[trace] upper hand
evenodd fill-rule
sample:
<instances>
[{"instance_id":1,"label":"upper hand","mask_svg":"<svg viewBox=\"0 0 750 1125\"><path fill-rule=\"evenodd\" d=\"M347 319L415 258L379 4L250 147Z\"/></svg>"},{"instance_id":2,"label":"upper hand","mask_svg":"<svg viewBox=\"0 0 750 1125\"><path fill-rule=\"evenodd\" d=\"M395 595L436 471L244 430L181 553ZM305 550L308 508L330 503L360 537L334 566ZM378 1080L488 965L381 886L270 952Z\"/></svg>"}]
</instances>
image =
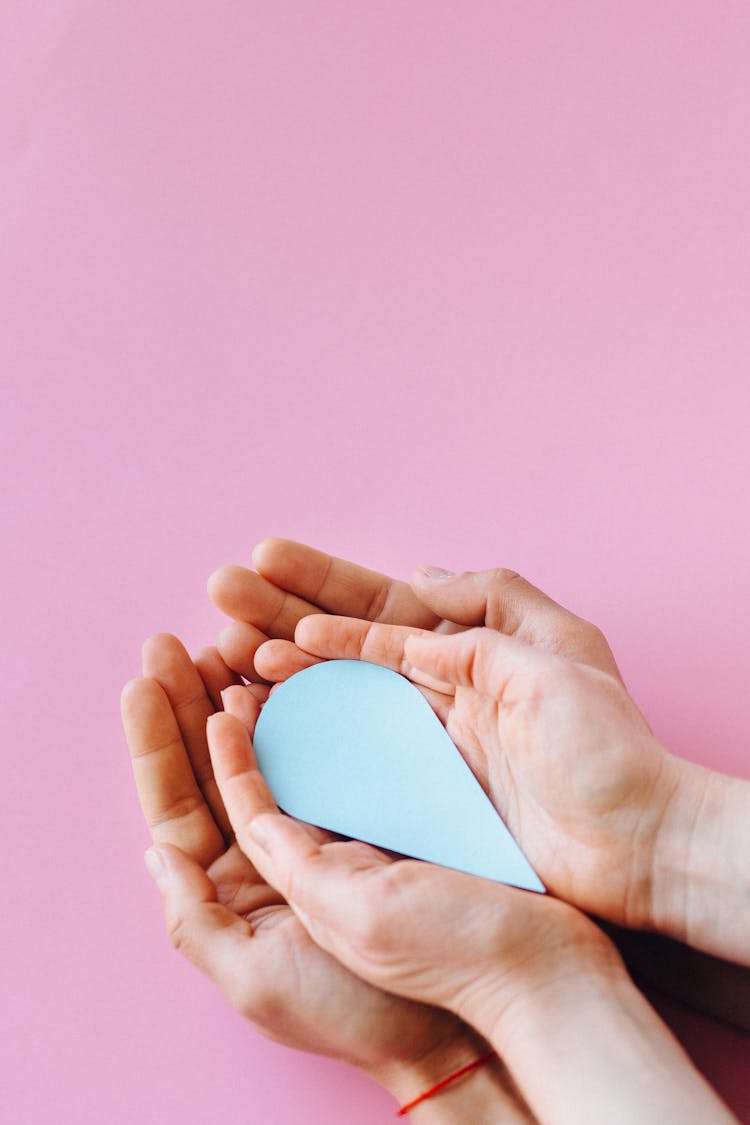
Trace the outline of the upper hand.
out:
<instances>
[{"instance_id":1,"label":"upper hand","mask_svg":"<svg viewBox=\"0 0 750 1125\"><path fill-rule=\"evenodd\" d=\"M318 616L305 619L296 630L296 643L317 658L356 658L387 666L429 686L431 700L447 729L544 882L554 894L613 921L635 927L648 927L653 919L651 896L659 833L678 781L674 760L661 748L615 672L577 661L488 628L473 629L448 637L398 626L366 623L356 619Z\"/></svg>"}]
</instances>

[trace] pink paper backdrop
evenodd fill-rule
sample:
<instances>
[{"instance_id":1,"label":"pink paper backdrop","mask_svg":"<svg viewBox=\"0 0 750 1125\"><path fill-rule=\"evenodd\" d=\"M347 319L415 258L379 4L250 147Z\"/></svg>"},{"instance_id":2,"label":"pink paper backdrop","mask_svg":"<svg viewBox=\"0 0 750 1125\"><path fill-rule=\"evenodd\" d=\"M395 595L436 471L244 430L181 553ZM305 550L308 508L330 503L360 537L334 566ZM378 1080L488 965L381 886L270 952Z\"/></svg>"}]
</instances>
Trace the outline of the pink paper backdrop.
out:
<instances>
[{"instance_id":1,"label":"pink paper backdrop","mask_svg":"<svg viewBox=\"0 0 750 1125\"><path fill-rule=\"evenodd\" d=\"M750 6L732 2L318 2L6 0L0 8L0 362L2 370L4 763L3 1118L14 1125L226 1121L377 1123L391 1119L392 1101L351 1070L263 1042L167 944L156 898L140 861L145 842L116 710L120 684L138 669L139 642L150 632L168 628L195 645L213 637L220 620L204 598L205 576L222 561L242 561L265 533L297 537L401 575L421 560L455 568L511 564L607 630L632 688L661 736L680 754L750 777L748 434L750 329ZM675 1010L671 1019L700 1064L744 1120L750 1120L749 1039Z\"/></svg>"}]
</instances>

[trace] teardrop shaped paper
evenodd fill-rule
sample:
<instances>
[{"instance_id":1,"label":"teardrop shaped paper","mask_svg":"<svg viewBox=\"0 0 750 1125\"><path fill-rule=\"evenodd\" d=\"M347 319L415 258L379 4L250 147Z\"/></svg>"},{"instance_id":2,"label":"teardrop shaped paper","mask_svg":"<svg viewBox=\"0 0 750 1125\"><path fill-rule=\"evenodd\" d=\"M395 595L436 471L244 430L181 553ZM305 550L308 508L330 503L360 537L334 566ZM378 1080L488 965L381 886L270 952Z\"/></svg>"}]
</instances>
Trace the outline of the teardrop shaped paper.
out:
<instances>
[{"instance_id":1,"label":"teardrop shaped paper","mask_svg":"<svg viewBox=\"0 0 750 1125\"><path fill-rule=\"evenodd\" d=\"M279 807L289 814L314 825L394 851L518 887L544 893L544 887L425 698L409 680L391 670L362 661L338 660L319 663L294 675L277 687L264 706L255 729L254 744L259 766Z\"/></svg>"}]
</instances>

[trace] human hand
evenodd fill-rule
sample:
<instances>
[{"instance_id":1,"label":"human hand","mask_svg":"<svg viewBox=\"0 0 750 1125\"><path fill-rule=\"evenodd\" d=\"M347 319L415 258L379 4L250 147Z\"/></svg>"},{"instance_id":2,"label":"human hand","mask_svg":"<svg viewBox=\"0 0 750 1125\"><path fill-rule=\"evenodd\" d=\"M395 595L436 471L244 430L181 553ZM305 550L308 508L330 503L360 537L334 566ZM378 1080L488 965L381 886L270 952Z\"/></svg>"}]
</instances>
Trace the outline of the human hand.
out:
<instances>
[{"instance_id":1,"label":"human hand","mask_svg":"<svg viewBox=\"0 0 750 1125\"><path fill-rule=\"evenodd\" d=\"M174 945L210 977L235 1007L266 1035L291 1046L345 1060L362 1068L403 1102L481 1053L482 1043L458 1018L439 1009L392 996L356 977L315 944L281 895L267 884L236 843L211 768L206 739L206 719L219 708L222 690L251 731L267 689L240 687L215 650L205 650L194 664L177 638L160 635L147 640L143 653L144 678L130 682L123 691L122 713L140 800L155 846L148 859L163 896L168 929ZM509 1089L499 1062L435 1101L422 1115L435 1121L493 1120L503 1111L513 1123L531 1119ZM304 829L321 842L331 839L326 833Z\"/></svg>"},{"instance_id":2,"label":"human hand","mask_svg":"<svg viewBox=\"0 0 750 1125\"><path fill-rule=\"evenodd\" d=\"M220 608L243 619L230 625L222 636L226 658L241 674L278 682L320 658L303 651L290 639L304 614L330 612L449 634L482 624L583 668L600 672L615 710L620 700L638 732L632 755L624 746L626 773L612 784L604 756L593 746L584 761L568 753L559 761L550 753L541 772L537 822L546 816L545 791L555 799L559 774L564 794L586 798L585 819L601 842L609 829L623 829L618 853L627 855L629 843L635 845L632 874L613 872L634 891L613 896L608 862L593 898L585 891L581 903L595 901L601 914L621 922L652 928L718 956L747 963L750 910L746 871L741 861L750 846L750 785L669 756L650 735L646 722L625 693L612 652L601 630L566 610L514 572L502 569L456 575L427 567L417 569L408 585L288 540L269 539L252 552L260 575L241 568L223 568L210 579L209 590ZM467 761L528 852L520 804L513 823L512 790L506 801L497 771L491 776L485 748L467 725L460 729L454 696L424 689L424 693L454 736ZM638 802L662 767L664 772L649 815L636 828ZM715 1011L713 985L707 998L691 989L690 1000ZM608 797L615 804L614 815L599 823L600 801ZM702 965L701 972L710 981L721 967ZM551 861L564 877L565 851ZM656 828L654 821L660 802L664 802L664 821ZM658 837L652 853L640 843L650 835ZM649 972L650 953L634 958ZM591 844L580 838L592 866ZM685 988L676 979L671 990L681 995ZM619 765L610 751L609 766ZM664 801L671 785L673 797ZM625 795L624 810L617 802ZM242 647L249 644L249 660Z\"/></svg>"},{"instance_id":3,"label":"human hand","mask_svg":"<svg viewBox=\"0 0 750 1125\"><path fill-rule=\"evenodd\" d=\"M649 927L653 918L651 896L659 832L678 780L672 759L656 741L618 677L488 629L473 629L448 637L349 618L314 616L303 620L296 629L296 643L318 658L356 658L384 665L433 686L440 681L447 686L437 713L548 888L555 894L587 910L630 927Z\"/></svg>"},{"instance_id":4,"label":"human hand","mask_svg":"<svg viewBox=\"0 0 750 1125\"><path fill-rule=\"evenodd\" d=\"M498 1049L531 1109L541 1122L632 1122L724 1122L732 1119L630 981L614 947L588 918L556 899L530 894L417 861L396 860L368 844L315 839L304 826L279 813L258 770L247 728L230 713L209 720L208 737L216 776L239 844L266 878L282 892L314 940L360 977L391 992L448 1008L477 1028ZM227 703L233 711L237 693Z\"/></svg>"}]
</instances>

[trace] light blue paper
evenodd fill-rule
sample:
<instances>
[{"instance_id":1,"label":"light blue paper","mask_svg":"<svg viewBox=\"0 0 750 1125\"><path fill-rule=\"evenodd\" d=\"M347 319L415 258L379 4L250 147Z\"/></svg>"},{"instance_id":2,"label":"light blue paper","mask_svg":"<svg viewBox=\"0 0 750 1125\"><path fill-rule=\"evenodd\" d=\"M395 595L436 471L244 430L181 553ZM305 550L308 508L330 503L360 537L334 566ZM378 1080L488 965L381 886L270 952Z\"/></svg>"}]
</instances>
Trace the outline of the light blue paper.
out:
<instances>
[{"instance_id":1,"label":"light blue paper","mask_svg":"<svg viewBox=\"0 0 750 1125\"><path fill-rule=\"evenodd\" d=\"M529 890L544 892L544 887L422 694L403 675L362 661L338 660L320 663L298 673L280 685L264 705L256 727L254 744L259 766L280 808L289 814L320 827L394 851Z\"/></svg>"}]
</instances>

